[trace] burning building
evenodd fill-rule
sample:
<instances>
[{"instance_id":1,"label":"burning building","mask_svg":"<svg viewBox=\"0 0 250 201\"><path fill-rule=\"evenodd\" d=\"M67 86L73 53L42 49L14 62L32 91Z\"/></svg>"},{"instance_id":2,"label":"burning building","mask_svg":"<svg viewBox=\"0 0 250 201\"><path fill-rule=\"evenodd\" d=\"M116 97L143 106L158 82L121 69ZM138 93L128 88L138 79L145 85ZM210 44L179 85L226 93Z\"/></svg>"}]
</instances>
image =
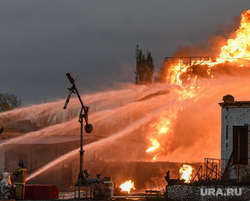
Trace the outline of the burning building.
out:
<instances>
[{"instance_id":1,"label":"burning building","mask_svg":"<svg viewBox=\"0 0 250 201\"><path fill-rule=\"evenodd\" d=\"M176 52L173 57L166 57L164 61L161 69L159 75L159 80L164 81L174 84L182 85L182 83L191 82L198 78L213 78L218 77L222 74L231 75L243 75L249 72L250 66L250 52L249 50L250 38L249 34L250 30L250 10L247 10L242 13L241 18L240 26L235 33L235 38L228 39L226 44L221 47L216 47L216 49L220 49L220 54L212 58L213 52L208 52L207 49L200 49L196 47L189 47L180 52ZM200 56L193 56L194 53L198 54ZM209 56L204 56L200 55L201 53Z\"/></svg>"}]
</instances>

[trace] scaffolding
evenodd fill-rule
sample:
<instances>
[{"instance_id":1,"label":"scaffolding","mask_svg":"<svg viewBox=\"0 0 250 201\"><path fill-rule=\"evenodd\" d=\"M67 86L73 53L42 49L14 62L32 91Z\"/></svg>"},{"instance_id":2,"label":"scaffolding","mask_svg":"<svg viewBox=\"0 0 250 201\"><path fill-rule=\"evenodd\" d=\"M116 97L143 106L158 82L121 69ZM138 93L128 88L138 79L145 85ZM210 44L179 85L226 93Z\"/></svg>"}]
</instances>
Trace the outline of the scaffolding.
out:
<instances>
[{"instance_id":1,"label":"scaffolding","mask_svg":"<svg viewBox=\"0 0 250 201\"><path fill-rule=\"evenodd\" d=\"M191 56L189 57L167 57L165 58L165 62L172 64L187 65L191 66L190 67L196 63L200 61L212 61L210 57L204 56Z\"/></svg>"}]
</instances>

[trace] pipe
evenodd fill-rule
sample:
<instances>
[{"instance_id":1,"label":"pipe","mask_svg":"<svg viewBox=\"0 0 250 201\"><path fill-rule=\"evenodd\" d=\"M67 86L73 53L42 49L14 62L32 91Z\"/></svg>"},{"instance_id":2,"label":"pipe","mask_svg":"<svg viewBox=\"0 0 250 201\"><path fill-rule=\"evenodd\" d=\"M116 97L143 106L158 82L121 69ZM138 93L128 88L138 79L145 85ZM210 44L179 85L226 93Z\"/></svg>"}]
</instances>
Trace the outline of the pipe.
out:
<instances>
[{"instance_id":1,"label":"pipe","mask_svg":"<svg viewBox=\"0 0 250 201\"><path fill-rule=\"evenodd\" d=\"M114 186L112 181L105 181L102 183L111 184L111 190L110 188L111 192L111 200L114 196L113 195L113 188Z\"/></svg>"}]
</instances>

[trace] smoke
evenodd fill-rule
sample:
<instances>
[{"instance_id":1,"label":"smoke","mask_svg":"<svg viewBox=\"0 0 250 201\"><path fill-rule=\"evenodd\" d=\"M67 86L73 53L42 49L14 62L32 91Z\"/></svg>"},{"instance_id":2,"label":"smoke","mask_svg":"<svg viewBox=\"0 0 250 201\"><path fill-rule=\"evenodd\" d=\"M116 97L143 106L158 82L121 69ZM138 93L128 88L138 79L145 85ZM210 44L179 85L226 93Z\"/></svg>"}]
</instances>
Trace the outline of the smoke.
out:
<instances>
[{"instance_id":1,"label":"smoke","mask_svg":"<svg viewBox=\"0 0 250 201\"><path fill-rule=\"evenodd\" d=\"M240 17L238 16L234 18L231 25L227 25L220 23L218 29L215 34L211 36L205 41L201 44L188 46L181 46L176 49L172 56L175 57L183 57L202 56L209 57L213 59L214 59L219 56L222 47L227 44L227 40L230 38L235 38L235 32L239 26L240 22Z\"/></svg>"},{"instance_id":2,"label":"smoke","mask_svg":"<svg viewBox=\"0 0 250 201\"><path fill-rule=\"evenodd\" d=\"M205 45L199 45L185 46L181 46L176 49L172 56L175 57L183 57L202 56L209 57L213 59L214 59L220 54L221 48L222 46L226 45L227 41L228 40L224 37L219 35L214 35L216 36L211 36L206 43L203 44Z\"/></svg>"},{"instance_id":3,"label":"smoke","mask_svg":"<svg viewBox=\"0 0 250 201\"><path fill-rule=\"evenodd\" d=\"M173 54L173 58L167 57L162 64L158 77L158 79L164 82L169 81L167 82L179 84L192 81L193 79L208 78L217 78L221 76L230 75L234 76L239 75L241 76L248 73L250 65L249 60L247 55L248 49L245 49L243 43L236 40L247 34L247 29L242 28L243 24L248 22L244 22L244 18L249 19L245 15L249 12L246 11L242 13L242 20L240 20L240 17L235 18L234 22L228 26L223 26L222 24L216 34L208 38L208 40L203 43L198 45L184 46L179 46ZM235 40L239 43L234 45L237 50L231 50L234 52L225 53L225 47L229 47L232 49L235 49L229 46L230 41L235 41ZM235 56L237 59L229 62L227 58ZM240 35L235 35L240 32ZM245 40L247 44L247 37ZM241 49L241 45L243 50L239 51Z\"/></svg>"}]
</instances>

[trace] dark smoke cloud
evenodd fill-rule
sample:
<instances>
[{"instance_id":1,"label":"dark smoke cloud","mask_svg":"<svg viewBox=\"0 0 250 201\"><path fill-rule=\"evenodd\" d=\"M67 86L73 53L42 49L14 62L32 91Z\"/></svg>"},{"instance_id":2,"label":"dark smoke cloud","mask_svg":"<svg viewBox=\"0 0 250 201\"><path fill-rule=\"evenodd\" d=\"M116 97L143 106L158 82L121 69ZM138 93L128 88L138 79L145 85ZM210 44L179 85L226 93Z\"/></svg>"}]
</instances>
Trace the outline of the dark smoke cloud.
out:
<instances>
[{"instance_id":1,"label":"dark smoke cloud","mask_svg":"<svg viewBox=\"0 0 250 201\"><path fill-rule=\"evenodd\" d=\"M175 57L186 57L199 56L203 56L208 57L215 58L219 55L222 46L226 45L227 39L222 36L211 36L208 41L204 46L199 45L185 46L181 46L177 48L175 52L172 56Z\"/></svg>"},{"instance_id":2,"label":"dark smoke cloud","mask_svg":"<svg viewBox=\"0 0 250 201\"><path fill-rule=\"evenodd\" d=\"M240 24L240 16L238 16L233 19L231 24L227 25L221 23L220 26L217 31L204 42L200 44L193 45L187 46L179 46L173 54L172 56L175 57L182 57L199 56L203 56L210 57L214 59L219 56L219 55L221 51L221 47L227 44L227 40L230 38L234 38L235 37L235 33L238 28ZM199 32L199 30L197 27L197 31Z\"/></svg>"},{"instance_id":3,"label":"dark smoke cloud","mask_svg":"<svg viewBox=\"0 0 250 201\"><path fill-rule=\"evenodd\" d=\"M150 0L129 0L125 1L109 0L103 2L87 0L86 1L72 0L34 1L30 0L16 1L4 1L0 2L0 17L1 21L0 32L0 41L1 45L0 54L1 68L0 93L12 93L22 98L24 105L40 103L46 101L54 101L57 97L64 98L67 94L68 81L65 75L69 70L74 77L78 75L77 83L81 92L93 92L100 91L107 87L116 87L116 82L127 82L134 83L135 57L135 50L137 42L144 51L150 50L153 56L157 73L165 56L171 56L178 46L194 44L199 44L215 32L220 27L224 27L232 21L232 17L238 15L249 6L249 0L236 1L232 0L208 1L185 0L175 1L158 0L157 2ZM197 54L202 52L198 50Z\"/></svg>"}]
</instances>

